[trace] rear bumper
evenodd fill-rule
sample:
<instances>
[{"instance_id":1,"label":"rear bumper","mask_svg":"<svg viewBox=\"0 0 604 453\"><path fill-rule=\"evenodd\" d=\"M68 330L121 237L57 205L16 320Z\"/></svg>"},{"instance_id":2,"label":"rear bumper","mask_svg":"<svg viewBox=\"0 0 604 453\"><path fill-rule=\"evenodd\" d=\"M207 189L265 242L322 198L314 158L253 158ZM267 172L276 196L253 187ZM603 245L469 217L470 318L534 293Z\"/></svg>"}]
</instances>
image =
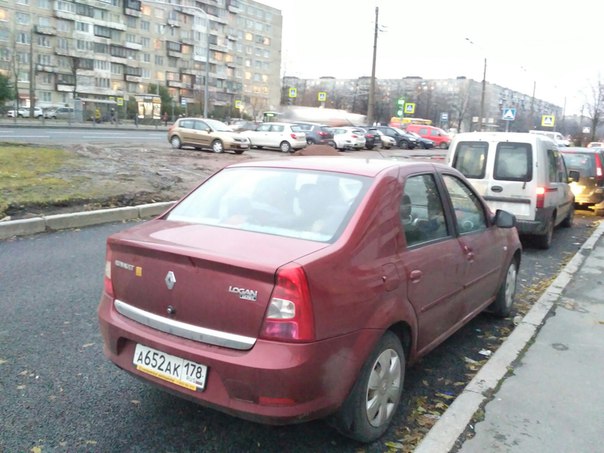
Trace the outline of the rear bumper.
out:
<instances>
[{"instance_id":1,"label":"rear bumper","mask_svg":"<svg viewBox=\"0 0 604 453\"><path fill-rule=\"evenodd\" d=\"M552 206L551 208L537 209L535 213L535 220L517 219L517 227L519 234L524 235L541 235L546 233L549 220L552 218L554 209Z\"/></svg>"},{"instance_id":2,"label":"rear bumper","mask_svg":"<svg viewBox=\"0 0 604 453\"><path fill-rule=\"evenodd\" d=\"M113 300L103 293L98 310L100 328L104 341L104 353L114 364L141 379L186 399L247 420L269 424L289 424L323 417L335 411L345 399L353 384L365 358L382 333L375 330L365 330L339 337L307 344L282 343L258 339L249 351L241 351L204 344L157 331L122 316L113 308ZM132 364L133 354L137 343L208 366L206 386L204 391L193 391L139 371Z\"/></svg>"}]
</instances>

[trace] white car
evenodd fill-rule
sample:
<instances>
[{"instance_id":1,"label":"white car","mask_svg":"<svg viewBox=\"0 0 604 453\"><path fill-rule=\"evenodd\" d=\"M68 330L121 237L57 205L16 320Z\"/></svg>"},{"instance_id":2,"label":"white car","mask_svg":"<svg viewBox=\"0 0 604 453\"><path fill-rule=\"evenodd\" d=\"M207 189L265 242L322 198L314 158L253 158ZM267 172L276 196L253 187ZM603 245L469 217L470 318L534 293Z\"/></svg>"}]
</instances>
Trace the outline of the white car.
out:
<instances>
[{"instance_id":1,"label":"white car","mask_svg":"<svg viewBox=\"0 0 604 453\"><path fill-rule=\"evenodd\" d=\"M299 126L291 123L277 122L266 122L259 125L256 129L243 131L240 134L248 138L252 147L261 148L270 148L279 149L283 152L290 152L301 149L307 146L306 135Z\"/></svg>"},{"instance_id":2,"label":"white car","mask_svg":"<svg viewBox=\"0 0 604 453\"><path fill-rule=\"evenodd\" d=\"M385 149L390 149L394 147L396 147L396 140L392 137L386 135L382 132L376 129L375 133L379 136L381 144L381 147Z\"/></svg>"},{"instance_id":3,"label":"white car","mask_svg":"<svg viewBox=\"0 0 604 453\"><path fill-rule=\"evenodd\" d=\"M7 113L7 117L13 118L17 116L21 118L30 118L30 107L22 107L20 107L15 115L15 110L9 110ZM44 113L42 109L38 107L34 107L34 117L39 119L44 117Z\"/></svg>"},{"instance_id":4,"label":"white car","mask_svg":"<svg viewBox=\"0 0 604 453\"><path fill-rule=\"evenodd\" d=\"M366 144L365 131L355 127L347 126L345 127L338 127L332 128L336 150L360 150L364 148Z\"/></svg>"}]
</instances>

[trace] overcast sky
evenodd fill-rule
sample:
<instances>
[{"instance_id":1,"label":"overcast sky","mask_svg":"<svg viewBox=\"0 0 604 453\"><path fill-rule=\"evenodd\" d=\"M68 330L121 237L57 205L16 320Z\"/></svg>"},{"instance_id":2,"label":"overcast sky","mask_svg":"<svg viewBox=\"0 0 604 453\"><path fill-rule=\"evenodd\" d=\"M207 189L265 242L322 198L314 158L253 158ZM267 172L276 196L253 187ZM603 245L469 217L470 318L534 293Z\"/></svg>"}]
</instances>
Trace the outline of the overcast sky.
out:
<instances>
[{"instance_id":1,"label":"overcast sky","mask_svg":"<svg viewBox=\"0 0 604 453\"><path fill-rule=\"evenodd\" d=\"M594 98L591 92L600 79L604 82L604 3L597 0L506 0L497 2L485 0L433 0L426 2L398 0L257 0L281 10L283 15L283 51L282 74L304 78L331 76L338 78L352 78L371 75L371 70L376 6L379 10L378 23L382 31L378 32L376 77L385 79L418 76L425 78L454 78L460 75L481 81L486 57L487 62L486 81L531 95L535 84L536 96L563 107L566 101L567 114L579 113L583 104Z\"/></svg>"}]
</instances>

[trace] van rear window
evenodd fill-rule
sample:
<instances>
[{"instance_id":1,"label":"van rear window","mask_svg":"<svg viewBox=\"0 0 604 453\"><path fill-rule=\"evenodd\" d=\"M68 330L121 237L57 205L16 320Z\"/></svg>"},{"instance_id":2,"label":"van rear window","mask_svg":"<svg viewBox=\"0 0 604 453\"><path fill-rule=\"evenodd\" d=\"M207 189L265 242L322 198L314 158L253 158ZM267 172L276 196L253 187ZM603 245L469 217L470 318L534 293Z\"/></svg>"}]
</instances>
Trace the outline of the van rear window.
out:
<instances>
[{"instance_id":1,"label":"van rear window","mask_svg":"<svg viewBox=\"0 0 604 453\"><path fill-rule=\"evenodd\" d=\"M486 166L488 147L488 143L484 142L459 142L457 148L452 166L461 172L466 178L480 179L484 178Z\"/></svg>"},{"instance_id":2,"label":"van rear window","mask_svg":"<svg viewBox=\"0 0 604 453\"><path fill-rule=\"evenodd\" d=\"M524 181L530 181L532 178L532 148L530 144L526 143L516 143L507 142L503 143L499 143L497 147L495 159L494 172L493 176L495 180Z\"/></svg>"}]
</instances>

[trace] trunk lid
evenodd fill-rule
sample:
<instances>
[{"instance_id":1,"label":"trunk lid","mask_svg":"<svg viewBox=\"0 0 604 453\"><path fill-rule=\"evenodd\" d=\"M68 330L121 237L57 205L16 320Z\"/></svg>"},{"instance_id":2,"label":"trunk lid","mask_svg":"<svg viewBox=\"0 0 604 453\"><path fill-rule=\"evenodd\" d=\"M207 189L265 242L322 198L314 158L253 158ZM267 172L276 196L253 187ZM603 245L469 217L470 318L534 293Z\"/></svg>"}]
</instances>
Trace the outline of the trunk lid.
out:
<instances>
[{"instance_id":1,"label":"trunk lid","mask_svg":"<svg viewBox=\"0 0 604 453\"><path fill-rule=\"evenodd\" d=\"M160 220L154 220L114 235L108 239L108 247L111 259L111 275L114 297L128 305L156 317L226 334L256 338L263 322L266 309L274 286L276 270L283 265L308 254L324 248L327 244L232 229Z\"/></svg>"}]
</instances>

